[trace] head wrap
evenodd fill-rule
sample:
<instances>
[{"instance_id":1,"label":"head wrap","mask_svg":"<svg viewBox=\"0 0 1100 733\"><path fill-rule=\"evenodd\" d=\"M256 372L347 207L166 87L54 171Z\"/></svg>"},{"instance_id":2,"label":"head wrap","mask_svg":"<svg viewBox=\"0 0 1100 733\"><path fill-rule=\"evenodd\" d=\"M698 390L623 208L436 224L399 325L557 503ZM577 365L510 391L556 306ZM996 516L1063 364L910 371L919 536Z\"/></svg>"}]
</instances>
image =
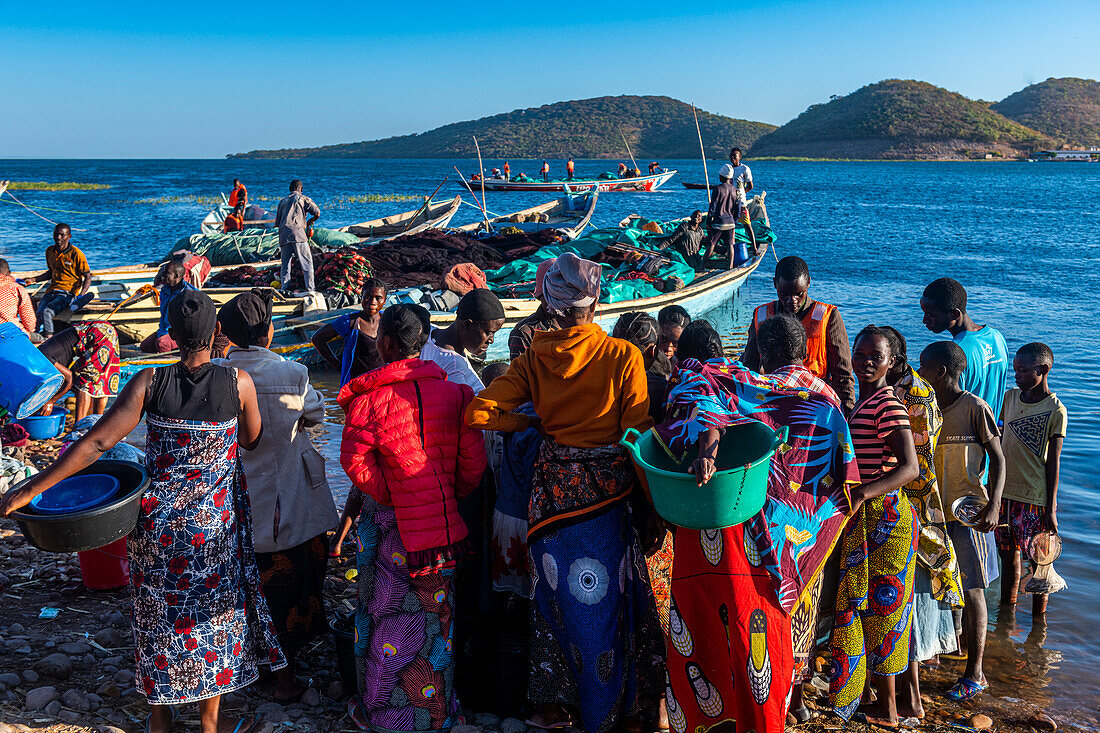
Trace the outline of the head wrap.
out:
<instances>
[{"instance_id":1,"label":"head wrap","mask_svg":"<svg viewBox=\"0 0 1100 733\"><path fill-rule=\"evenodd\" d=\"M735 177L734 168L731 164L725 164L720 170L719 175L721 178L732 179Z\"/></svg>"},{"instance_id":2,"label":"head wrap","mask_svg":"<svg viewBox=\"0 0 1100 733\"><path fill-rule=\"evenodd\" d=\"M539 263L537 267L534 288L534 298L542 300L543 284L543 280L547 271L553 264L556 258L549 258Z\"/></svg>"},{"instance_id":3,"label":"head wrap","mask_svg":"<svg viewBox=\"0 0 1100 733\"><path fill-rule=\"evenodd\" d=\"M239 294L220 308L217 321L221 324L223 334L236 345L243 348L249 347L265 335L271 322L272 310L272 294L270 290L254 288L250 292Z\"/></svg>"},{"instance_id":4,"label":"head wrap","mask_svg":"<svg viewBox=\"0 0 1100 733\"><path fill-rule=\"evenodd\" d=\"M171 298L167 310L168 320L177 343L207 341L214 334L216 319L216 308L211 298L201 291L187 289Z\"/></svg>"},{"instance_id":5,"label":"head wrap","mask_svg":"<svg viewBox=\"0 0 1100 733\"><path fill-rule=\"evenodd\" d=\"M506 318L504 308L497 296L489 290L484 288L479 288L470 291L462 297L456 309L456 318L464 320L469 320L477 322L492 321Z\"/></svg>"},{"instance_id":6,"label":"head wrap","mask_svg":"<svg viewBox=\"0 0 1100 733\"><path fill-rule=\"evenodd\" d=\"M600 295L601 273L601 266L594 262L580 258L572 253L565 253L557 258L547 271L543 279L543 299L548 309L558 315L565 315L569 309L586 307L594 303Z\"/></svg>"}]
</instances>

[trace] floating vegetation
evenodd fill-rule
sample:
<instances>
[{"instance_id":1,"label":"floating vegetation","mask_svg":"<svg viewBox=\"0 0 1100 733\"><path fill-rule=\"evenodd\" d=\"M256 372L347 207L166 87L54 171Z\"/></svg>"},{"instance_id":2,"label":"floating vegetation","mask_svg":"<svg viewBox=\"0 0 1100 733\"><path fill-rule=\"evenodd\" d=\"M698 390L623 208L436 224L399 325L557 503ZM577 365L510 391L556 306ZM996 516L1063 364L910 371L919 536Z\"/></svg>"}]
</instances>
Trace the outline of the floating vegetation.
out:
<instances>
[{"instance_id":1,"label":"floating vegetation","mask_svg":"<svg viewBox=\"0 0 1100 733\"><path fill-rule=\"evenodd\" d=\"M50 191L81 190L100 190L112 188L109 184L74 182L56 182L34 181L9 181L7 188L11 190Z\"/></svg>"},{"instance_id":2,"label":"floating vegetation","mask_svg":"<svg viewBox=\"0 0 1100 733\"><path fill-rule=\"evenodd\" d=\"M213 208L223 203L222 196L191 194L187 195L161 196L138 199L130 202L134 204L155 205L182 204L199 204ZM371 203L421 201L423 196L391 193L389 194L362 194L339 196L328 199L322 199L323 203L332 204ZM249 202L278 202L282 197L266 195L249 196Z\"/></svg>"}]
</instances>

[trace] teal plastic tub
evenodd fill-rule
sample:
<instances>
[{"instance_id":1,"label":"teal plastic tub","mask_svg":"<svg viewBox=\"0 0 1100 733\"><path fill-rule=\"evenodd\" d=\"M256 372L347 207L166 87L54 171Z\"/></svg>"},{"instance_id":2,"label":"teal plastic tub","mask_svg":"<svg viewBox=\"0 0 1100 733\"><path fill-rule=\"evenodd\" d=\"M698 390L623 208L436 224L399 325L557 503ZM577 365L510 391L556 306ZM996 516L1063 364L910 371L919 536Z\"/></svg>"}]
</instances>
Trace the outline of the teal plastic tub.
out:
<instances>
[{"instance_id":1,"label":"teal plastic tub","mask_svg":"<svg viewBox=\"0 0 1100 733\"><path fill-rule=\"evenodd\" d=\"M677 462L667 453L651 431L643 434L629 428L619 443L628 450L636 464L646 475L655 509L662 518L677 526L693 529L715 529L735 526L753 517L764 506L771 458L787 438L788 428L784 427L778 432L758 421L726 428L720 442L716 463L716 472L708 483L698 487L696 477L687 471L697 456L693 447L682 462Z\"/></svg>"}]
</instances>

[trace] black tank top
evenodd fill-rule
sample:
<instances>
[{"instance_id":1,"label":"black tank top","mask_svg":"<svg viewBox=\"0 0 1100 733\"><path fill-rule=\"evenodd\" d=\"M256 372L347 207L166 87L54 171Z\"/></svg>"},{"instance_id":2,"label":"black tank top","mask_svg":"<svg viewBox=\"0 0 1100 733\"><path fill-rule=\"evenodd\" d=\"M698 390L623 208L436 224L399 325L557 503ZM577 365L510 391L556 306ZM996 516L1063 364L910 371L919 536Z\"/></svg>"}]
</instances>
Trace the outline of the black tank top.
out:
<instances>
[{"instance_id":1,"label":"black tank top","mask_svg":"<svg viewBox=\"0 0 1100 733\"><path fill-rule=\"evenodd\" d=\"M157 416L175 419L214 422L224 422L238 417L240 410L240 401L235 368L207 363L192 372L180 362L171 365L155 368L146 403L146 411Z\"/></svg>"}]
</instances>

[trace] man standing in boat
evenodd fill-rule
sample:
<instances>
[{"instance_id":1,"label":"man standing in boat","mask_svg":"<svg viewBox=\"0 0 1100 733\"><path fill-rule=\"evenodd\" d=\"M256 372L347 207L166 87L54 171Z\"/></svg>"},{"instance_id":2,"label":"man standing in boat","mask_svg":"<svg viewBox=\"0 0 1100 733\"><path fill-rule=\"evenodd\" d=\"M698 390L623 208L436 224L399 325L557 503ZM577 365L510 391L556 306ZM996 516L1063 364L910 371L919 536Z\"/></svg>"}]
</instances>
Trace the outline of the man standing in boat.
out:
<instances>
[{"instance_id":1,"label":"man standing in boat","mask_svg":"<svg viewBox=\"0 0 1100 733\"><path fill-rule=\"evenodd\" d=\"M759 254L754 231L749 217L744 195L743 181L739 184L737 167L733 165L724 165L719 174L720 183L714 190L708 215L708 227L710 232L704 261L710 259L715 252L723 249L728 251L728 265L730 269L743 264L749 260L751 256L745 244L737 240L736 231L738 224L744 225L752 244L754 254ZM748 166L740 165L746 172ZM739 149L735 148L739 159ZM735 157L731 152L731 160Z\"/></svg>"},{"instance_id":2,"label":"man standing in boat","mask_svg":"<svg viewBox=\"0 0 1100 733\"><path fill-rule=\"evenodd\" d=\"M503 171L504 179L507 181L511 180L511 173L510 164L506 161L503 166Z\"/></svg>"},{"instance_id":3,"label":"man standing in boat","mask_svg":"<svg viewBox=\"0 0 1100 733\"><path fill-rule=\"evenodd\" d=\"M247 188L243 185L239 179L233 179L233 188L229 196L228 201L229 205L235 207L240 204L247 208L248 202L248 193Z\"/></svg>"},{"instance_id":4,"label":"man standing in boat","mask_svg":"<svg viewBox=\"0 0 1100 733\"><path fill-rule=\"evenodd\" d=\"M290 275L290 264L292 257L297 257L302 270L306 290L311 291L315 290L315 285L312 258L307 233L320 216L320 211L316 204L302 193L303 185L301 180L295 179L290 182L290 194L279 202L276 215L276 223L279 233L281 261L280 282L283 290L288 290L288 283Z\"/></svg>"},{"instance_id":5,"label":"man standing in boat","mask_svg":"<svg viewBox=\"0 0 1100 733\"><path fill-rule=\"evenodd\" d=\"M811 280L807 263L799 257L789 255L779 261L775 269L773 281L778 299L755 308L741 362L749 369L760 372L761 359L757 344L757 330L760 324L777 313L787 313L800 320L806 332L806 353L804 364L809 371L833 388L840 400L844 413L849 415L856 402L856 384L848 338L843 320L836 306L811 299L807 294Z\"/></svg>"},{"instance_id":6,"label":"man standing in boat","mask_svg":"<svg viewBox=\"0 0 1100 733\"><path fill-rule=\"evenodd\" d=\"M542 178L545 183L549 181L550 168L548 162L544 160L540 171Z\"/></svg>"},{"instance_id":7,"label":"man standing in boat","mask_svg":"<svg viewBox=\"0 0 1100 733\"><path fill-rule=\"evenodd\" d=\"M566 166L567 178L570 182L574 180L574 160L570 157L567 162Z\"/></svg>"}]
</instances>

